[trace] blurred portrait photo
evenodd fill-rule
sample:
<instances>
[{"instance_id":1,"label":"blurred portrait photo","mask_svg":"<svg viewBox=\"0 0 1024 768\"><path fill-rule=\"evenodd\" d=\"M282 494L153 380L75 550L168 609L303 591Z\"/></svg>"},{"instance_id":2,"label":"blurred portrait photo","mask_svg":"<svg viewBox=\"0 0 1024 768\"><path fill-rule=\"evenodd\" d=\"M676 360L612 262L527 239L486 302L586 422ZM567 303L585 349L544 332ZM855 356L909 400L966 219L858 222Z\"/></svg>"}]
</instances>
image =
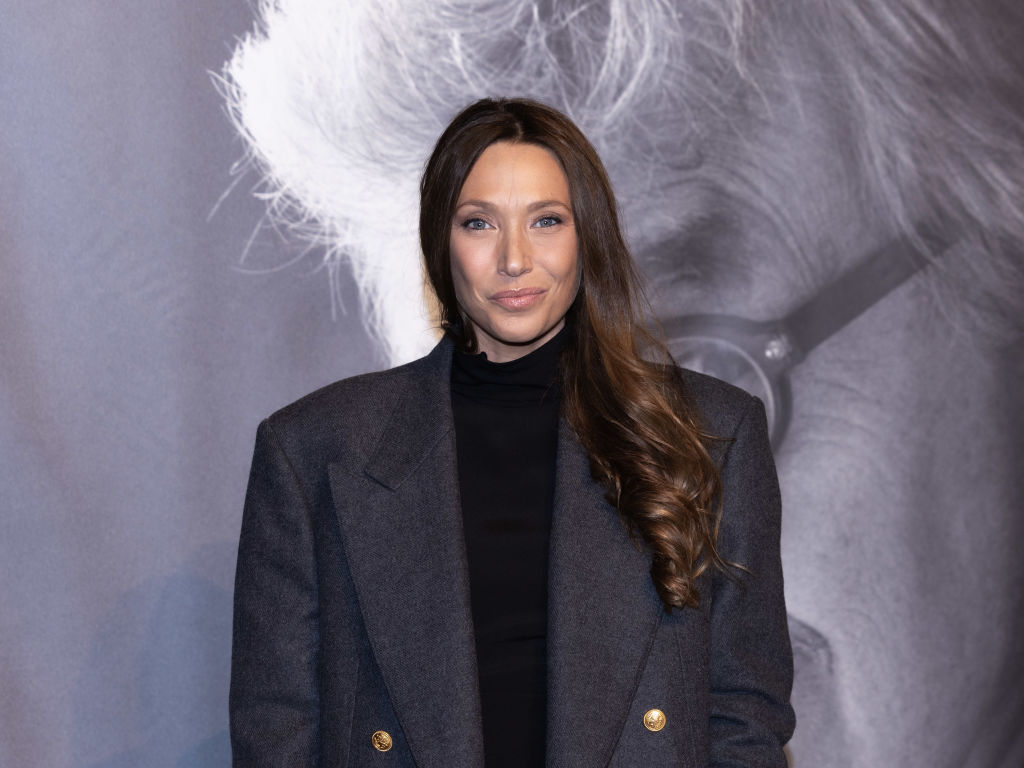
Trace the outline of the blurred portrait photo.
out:
<instances>
[{"instance_id":1,"label":"blurred portrait photo","mask_svg":"<svg viewBox=\"0 0 1024 768\"><path fill-rule=\"evenodd\" d=\"M1024 100L1024 6L1005 0L960 4L923 0L823 3L806 0L626 0L523 2L277 0L260 4L258 22L224 67L222 87L272 219L323 257L327 281L355 280L365 323L384 367L423 356L438 339L436 311L425 287L417 236L418 179L436 135L462 107L484 96L522 96L546 102L569 115L591 139L609 167L628 241L644 273L649 299L677 363L732 381L766 404L783 499L782 558L796 673L793 700L798 725L788 753L795 768L882 766L933 768L1016 768L1024 763L1024 561L1016 550L1024 536L1021 470L1024 452Z\"/></svg>"}]
</instances>

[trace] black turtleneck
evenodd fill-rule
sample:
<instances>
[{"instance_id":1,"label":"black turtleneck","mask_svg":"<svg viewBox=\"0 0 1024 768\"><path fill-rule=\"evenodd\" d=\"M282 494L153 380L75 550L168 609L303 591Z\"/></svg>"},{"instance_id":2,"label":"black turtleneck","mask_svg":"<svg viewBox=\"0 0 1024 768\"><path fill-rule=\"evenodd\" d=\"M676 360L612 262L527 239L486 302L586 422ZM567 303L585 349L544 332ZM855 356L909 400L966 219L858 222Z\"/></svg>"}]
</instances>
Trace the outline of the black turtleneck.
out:
<instances>
[{"instance_id":1,"label":"black turtleneck","mask_svg":"<svg viewBox=\"0 0 1024 768\"><path fill-rule=\"evenodd\" d=\"M468 561L483 719L486 767L544 765L546 726L546 659L548 546L554 494L560 392L557 382L558 360L567 332L565 328L535 351L508 363L491 363L484 354L454 354L451 387L456 439L459 482Z\"/></svg>"}]
</instances>

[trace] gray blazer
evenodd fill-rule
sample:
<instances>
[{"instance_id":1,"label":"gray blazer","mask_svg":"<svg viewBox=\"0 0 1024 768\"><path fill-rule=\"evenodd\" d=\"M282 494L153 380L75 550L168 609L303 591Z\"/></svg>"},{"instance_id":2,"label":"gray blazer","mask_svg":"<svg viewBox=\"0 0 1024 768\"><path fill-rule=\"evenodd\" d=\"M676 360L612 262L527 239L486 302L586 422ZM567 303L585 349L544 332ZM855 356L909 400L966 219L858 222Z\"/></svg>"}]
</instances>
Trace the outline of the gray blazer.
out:
<instances>
[{"instance_id":1,"label":"gray blazer","mask_svg":"<svg viewBox=\"0 0 1024 768\"><path fill-rule=\"evenodd\" d=\"M230 708L234 766L419 766L423 768L478 768L483 765L481 717L449 387L452 345L443 340L429 356L402 367L337 382L279 411L259 426L242 524L236 577ZM786 766L782 748L795 724L789 701L792 670L779 552L780 496L760 401L718 380L684 371L684 385L710 431L725 438L717 450L725 490L719 545L724 557L749 569L736 581L711 573L701 578L701 608L664 613L649 576L649 554L634 543L589 473L587 456L564 423L560 427L555 504L550 543L547 767L607 766ZM666 715L662 730L648 730L643 716L655 707Z\"/></svg>"}]
</instances>

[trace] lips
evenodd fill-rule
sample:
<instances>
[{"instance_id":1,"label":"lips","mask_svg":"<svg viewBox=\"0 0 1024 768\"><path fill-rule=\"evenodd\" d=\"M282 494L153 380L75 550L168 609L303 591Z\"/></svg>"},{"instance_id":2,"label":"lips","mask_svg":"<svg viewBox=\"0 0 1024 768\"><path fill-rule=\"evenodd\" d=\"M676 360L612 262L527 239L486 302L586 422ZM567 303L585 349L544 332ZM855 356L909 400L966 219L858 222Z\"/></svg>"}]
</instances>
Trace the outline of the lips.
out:
<instances>
[{"instance_id":1,"label":"lips","mask_svg":"<svg viewBox=\"0 0 1024 768\"><path fill-rule=\"evenodd\" d=\"M546 292L546 289L540 288L520 288L522 289L506 290L497 292L491 295L490 300L508 309L517 310L526 309L537 303Z\"/></svg>"}]
</instances>

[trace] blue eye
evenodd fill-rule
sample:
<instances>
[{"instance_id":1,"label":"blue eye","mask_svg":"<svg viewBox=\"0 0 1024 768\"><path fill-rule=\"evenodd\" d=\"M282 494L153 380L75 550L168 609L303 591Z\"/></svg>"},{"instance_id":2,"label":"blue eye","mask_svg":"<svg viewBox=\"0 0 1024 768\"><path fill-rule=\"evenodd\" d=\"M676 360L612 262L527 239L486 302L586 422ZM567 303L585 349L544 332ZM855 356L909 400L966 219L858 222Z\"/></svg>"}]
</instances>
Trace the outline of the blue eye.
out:
<instances>
[{"instance_id":1,"label":"blue eye","mask_svg":"<svg viewBox=\"0 0 1024 768\"><path fill-rule=\"evenodd\" d=\"M535 225L542 228L552 227L562 223L561 217L551 215L553 216L546 216L539 218Z\"/></svg>"},{"instance_id":2,"label":"blue eye","mask_svg":"<svg viewBox=\"0 0 1024 768\"><path fill-rule=\"evenodd\" d=\"M463 228L471 230L482 230L489 227L488 223L479 218L469 218L461 224Z\"/></svg>"}]
</instances>

